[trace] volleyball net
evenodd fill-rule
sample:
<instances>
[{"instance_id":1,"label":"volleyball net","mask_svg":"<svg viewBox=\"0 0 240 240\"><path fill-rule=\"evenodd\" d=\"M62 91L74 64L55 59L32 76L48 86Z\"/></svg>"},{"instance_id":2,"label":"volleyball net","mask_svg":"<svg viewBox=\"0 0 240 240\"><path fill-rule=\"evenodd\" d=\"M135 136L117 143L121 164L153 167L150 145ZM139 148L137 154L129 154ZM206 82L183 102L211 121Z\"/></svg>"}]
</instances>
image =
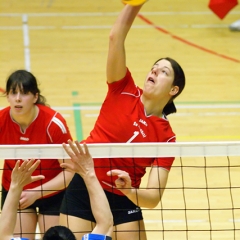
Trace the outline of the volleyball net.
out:
<instances>
[{"instance_id":1,"label":"volleyball net","mask_svg":"<svg viewBox=\"0 0 240 240\"><path fill-rule=\"evenodd\" d=\"M240 239L240 142L236 141L234 142L192 142L170 143L140 143L120 144L116 143L110 144L88 144L89 150L93 158L100 158L131 157L135 158L144 157L175 157L169 176L166 188L161 201L155 209L142 209L148 239L178 240L201 239L219 240L220 239L232 240ZM0 159L20 159L28 159L32 158L39 159L69 159L69 157L61 145L0 145ZM147 173L142 181L141 188L145 188L147 180L149 168L147 168Z\"/></svg>"}]
</instances>

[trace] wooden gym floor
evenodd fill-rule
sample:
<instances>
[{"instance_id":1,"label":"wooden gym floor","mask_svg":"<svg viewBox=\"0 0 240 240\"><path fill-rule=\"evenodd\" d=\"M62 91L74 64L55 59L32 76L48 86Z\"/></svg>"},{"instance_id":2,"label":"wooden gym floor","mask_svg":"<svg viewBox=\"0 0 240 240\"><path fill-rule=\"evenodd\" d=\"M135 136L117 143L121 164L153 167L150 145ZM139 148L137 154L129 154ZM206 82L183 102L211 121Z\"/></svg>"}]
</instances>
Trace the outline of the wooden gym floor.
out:
<instances>
[{"instance_id":1,"label":"wooden gym floor","mask_svg":"<svg viewBox=\"0 0 240 240\"><path fill-rule=\"evenodd\" d=\"M141 16L137 18L126 42L127 58L127 63L137 83L141 87L145 77L155 60L161 57L169 56L177 60L182 66L186 75L186 88L176 101L178 113L168 117L179 141L240 141L240 44L240 32L232 32L228 30L228 25L240 18L240 6L235 7L222 21L208 9L208 0L149 0L142 9ZM80 140L86 137L92 128L98 114L99 108L105 96L107 88L105 82L105 69L109 31L122 7L120 0L82 0L78 1L50 0L0 0L0 91L5 90L5 80L11 72L21 68L29 69L37 77L43 94L47 99L49 104L66 118L71 132L74 138ZM149 239L210 239L209 231L205 232L190 232L186 237L186 231L166 231L164 237L160 231L163 227L158 210L145 211L146 219L146 228L156 230L148 233ZM184 212L176 210L184 204L182 197L183 191L178 192L171 190L166 190L163 201L163 208L166 206L175 210L166 212L165 229L185 229L184 222ZM208 229L208 215L206 210L189 212L189 228L196 229L201 225L204 229ZM213 218L213 227L223 229L232 224L230 217L219 212ZM204 174L199 170L194 168L185 172L185 179L197 184L205 181ZM199 190L187 197L195 207L204 205L207 197ZM180 168L172 168L167 186L171 188L181 181L181 175ZM215 168L209 175L214 186L218 184L219 173L224 175L220 182L229 185L225 171ZM226 193L213 193L214 206L223 208L222 201L229 202L224 197ZM213 232L212 239L233 239L233 231L220 232ZM204 165L204 159L185 159L185 164ZM0 99L0 108L9 105L3 95ZM226 167L227 162L226 158L217 160ZM234 170L233 181L236 181L238 171ZM180 165L180 160L176 159L175 166ZM237 189L234 197L239 198ZM238 158L231 160L237 163Z\"/></svg>"}]
</instances>

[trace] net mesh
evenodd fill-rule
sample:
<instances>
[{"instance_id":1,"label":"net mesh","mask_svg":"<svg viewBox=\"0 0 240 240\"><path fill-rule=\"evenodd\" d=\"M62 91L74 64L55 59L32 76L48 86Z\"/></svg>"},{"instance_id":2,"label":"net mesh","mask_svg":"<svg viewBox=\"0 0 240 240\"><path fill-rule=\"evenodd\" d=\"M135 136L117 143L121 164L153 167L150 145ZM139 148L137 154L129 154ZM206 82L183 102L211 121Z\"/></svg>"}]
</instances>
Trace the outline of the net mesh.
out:
<instances>
[{"instance_id":1,"label":"net mesh","mask_svg":"<svg viewBox=\"0 0 240 240\"><path fill-rule=\"evenodd\" d=\"M168 182L161 201L154 209L143 209L144 220L148 239L211 239L240 239L240 185L239 181L240 165L240 142L200 142L166 143L128 144L94 144L88 145L91 155L99 158L110 157L157 157L175 156L175 160L172 167L169 175ZM53 158L65 159L69 158L63 149L61 145L0 145L0 159L22 159L35 158L44 159ZM146 187L148 173L151 168L147 168L147 173L142 180L141 189Z\"/></svg>"},{"instance_id":2,"label":"net mesh","mask_svg":"<svg viewBox=\"0 0 240 240\"><path fill-rule=\"evenodd\" d=\"M186 157L177 158L174 163L169 178L168 183L161 202L154 210L157 217L155 220L156 228L160 230L153 233L148 233L153 237L159 237L159 239L239 239L240 236L239 227L240 214L239 207L240 186L238 182L239 176L239 157L231 157L227 156L223 157L203 157L184 158ZM146 209L145 215L149 215L145 219L145 221L151 220L149 210ZM150 225L147 223L148 230Z\"/></svg>"}]
</instances>

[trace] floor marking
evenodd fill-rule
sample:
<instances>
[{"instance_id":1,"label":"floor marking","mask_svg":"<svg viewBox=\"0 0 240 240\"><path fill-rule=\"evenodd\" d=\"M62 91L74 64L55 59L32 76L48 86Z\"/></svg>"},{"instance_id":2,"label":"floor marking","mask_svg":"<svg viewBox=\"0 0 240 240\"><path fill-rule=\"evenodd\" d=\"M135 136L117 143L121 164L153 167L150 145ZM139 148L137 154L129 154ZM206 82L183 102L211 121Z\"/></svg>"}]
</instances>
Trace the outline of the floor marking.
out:
<instances>
[{"instance_id":1,"label":"floor marking","mask_svg":"<svg viewBox=\"0 0 240 240\"><path fill-rule=\"evenodd\" d=\"M25 68L27 71L31 71L30 62L30 51L29 47L30 43L29 36L28 19L28 15L27 14L23 14L22 17L22 28L23 32L24 48L24 56L25 64Z\"/></svg>"},{"instance_id":2,"label":"floor marking","mask_svg":"<svg viewBox=\"0 0 240 240\"><path fill-rule=\"evenodd\" d=\"M176 219L160 220L146 219L145 217L144 222L148 224L157 223L186 223L184 222L193 223L199 223L208 222L208 220L204 219L190 219L192 220L186 219L188 220L180 219ZM227 220L221 222L240 222L240 219L229 219Z\"/></svg>"},{"instance_id":3,"label":"floor marking","mask_svg":"<svg viewBox=\"0 0 240 240\"><path fill-rule=\"evenodd\" d=\"M212 103L200 104L192 104L188 103L184 104L185 103L179 104L175 103L177 109L238 109L240 112L240 103L232 104L234 103L226 104L228 103L216 104ZM81 102L79 106L53 106L52 108L56 110L100 110L101 106L101 103L94 103L93 105L90 103L86 104L82 103Z\"/></svg>"},{"instance_id":4,"label":"floor marking","mask_svg":"<svg viewBox=\"0 0 240 240\"><path fill-rule=\"evenodd\" d=\"M81 115L81 104L76 102L75 103L74 101L73 106L71 110L73 110L74 115L75 129L77 140L79 141L83 140L83 127ZM78 96L78 91L72 91L72 95L73 99ZM58 108L54 108L52 109L56 109Z\"/></svg>"},{"instance_id":5,"label":"floor marking","mask_svg":"<svg viewBox=\"0 0 240 240\"><path fill-rule=\"evenodd\" d=\"M118 16L119 12L115 11L117 12L92 12L72 13L28 13L29 18L30 17L97 17L114 16ZM156 16L163 15L161 16L168 15L172 16L181 15L200 15L200 16L204 15L208 15L212 16L213 14L210 10L208 11L172 11L164 12L160 11L152 12L141 12L146 16ZM18 17L23 15L20 13L0 13L0 17ZM240 11L231 11L231 15L239 15Z\"/></svg>"},{"instance_id":6,"label":"floor marking","mask_svg":"<svg viewBox=\"0 0 240 240\"><path fill-rule=\"evenodd\" d=\"M233 58L216 52L201 46L187 40L178 36L173 34L165 29L157 25L151 21L141 14L139 12L138 17L147 24L151 26L160 32L166 34L170 36L174 39L179 41L187 45L198 49L202 51L206 52L210 54L212 54L225 59L228 60L238 63L240 63L240 60L238 59Z\"/></svg>"},{"instance_id":7,"label":"floor marking","mask_svg":"<svg viewBox=\"0 0 240 240\"><path fill-rule=\"evenodd\" d=\"M100 25L102 26L96 25L77 25L71 26L72 25L64 26L66 25L58 27L56 26L28 26L29 31L30 30L53 30L59 28L65 30L79 30L98 29L111 29L113 25ZM182 24L176 25L178 24L172 25L160 25L157 27L173 29L179 28L184 29L224 29L228 28L228 24ZM20 30L23 28L20 26L0 26L0 30L4 31L9 30L7 31L14 30ZM136 29L148 29L152 28L152 26L144 25L135 25L131 28Z\"/></svg>"}]
</instances>

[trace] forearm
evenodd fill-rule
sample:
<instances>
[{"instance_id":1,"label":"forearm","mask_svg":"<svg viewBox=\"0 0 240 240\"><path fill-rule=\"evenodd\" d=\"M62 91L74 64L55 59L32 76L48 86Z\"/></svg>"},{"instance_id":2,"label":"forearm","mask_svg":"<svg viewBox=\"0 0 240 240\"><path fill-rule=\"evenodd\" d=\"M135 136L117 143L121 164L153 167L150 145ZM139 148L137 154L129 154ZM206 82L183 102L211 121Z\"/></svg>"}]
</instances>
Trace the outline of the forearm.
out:
<instances>
[{"instance_id":1,"label":"forearm","mask_svg":"<svg viewBox=\"0 0 240 240\"><path fill-rule=\"evenodd\" d=\"M111 28L110 36L116 36L118 40L119 39L125 39L132 25L134 20L141 8L141 6L135 6L135 7L128 5L126 5L121 12L118 17L112 29Z\"/></svg>"},{"instance_id":2,"label":"forearm","mask_svg":"<svg viewBox=\"0 0 240 240\"><path fill-rule=\"evenodd\" d=\"M153 208L157 206L157 205L160 201L163 194L163 189L161 192L160 189L141 189L131 188L131 192L125 195L135 204L141 207L149 208Z\"/></svg>"},{"instance_id":3,"label":"forearm","mask_svg":"<svg viewBox=\"0 0 240 240\"><path fill-rule=\"evenodd\" d=\"M120 80L121 79L125 76L126 72L126 63L125 48L124 43L127 35L132 25L135 18L141 7L140 6L136 7L131 7L133 6L126 5L120 14L112 28L110 33L109 40L109 46L107 62L107 80L109 83Z\"/></svg>"},{"instance_id":4,"label":"forearm","mask_svg":"<svg viewBox=\"0 0 240 240\"><path fill-rule=\"evenodd\" d=\"M18 186L10 186L10 190L9 191L1 213L0 222L0 233L2 234L3 240L5 236L12 236L15 226L16 222L18 205L19 205L19 200L22 190L22 188Z\"/></svg>"},{"instance_id":5,"label":"forearm","mask_svg":"<svg viewBox=\"0 0 240 240\"><path fill-rule=\"evenodd\" d=\"M89 195L92 212L97 224L95 229L94 229L96 233L110 235L112 230L113 222L112 214L109 205L108 201L104 192L95 174L96 173L91 173L91 175L86 176L83 178L85 182Z\"/></svg>"},{"instance_id":6,"label":"forearm","mask_svg":"<svg viewBox=\"0 0 240 240\"><path fill-rule=\"evenodd\" d=\"M55 177L49 181L33 189L38 195L38 199L42 197L44 197L48 195L62 190L66 188L70 182L73 176L73 173L66 171L64 171L60 173Z\"/></svg>"}]
</instances>

